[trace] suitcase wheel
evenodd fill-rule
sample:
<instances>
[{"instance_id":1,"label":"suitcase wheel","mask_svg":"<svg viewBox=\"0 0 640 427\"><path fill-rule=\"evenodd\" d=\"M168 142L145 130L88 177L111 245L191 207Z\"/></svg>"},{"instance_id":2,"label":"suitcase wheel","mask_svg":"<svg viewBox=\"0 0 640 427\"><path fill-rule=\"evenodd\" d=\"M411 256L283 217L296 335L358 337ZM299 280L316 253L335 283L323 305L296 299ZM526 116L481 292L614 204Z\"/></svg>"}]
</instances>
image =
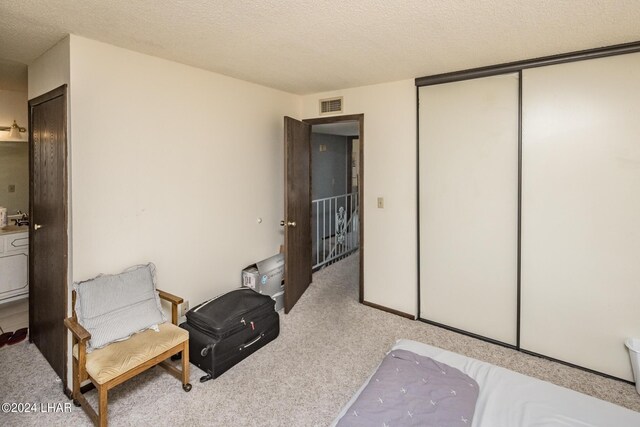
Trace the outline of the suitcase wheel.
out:
<instances>
[{"instance_id":1,"label":"suitcase wheel","mask_svg":"<svg viewBox=\"0 0 640 427\"><path fill-rule=\"evenodd\" d=\"M207 374L207 375L201 377L200 380L201 383L208 381L214 378L213 377L211 374Z\"/></svg>"},{"instance_id":2,"label":"suitcase wheel","mask_svg":"<svg viewBox=\"0 0 640 427\"><path fill-rule=\"evenodd\" d=\"M211 348L213 348L213 346L211 345L207 345L206 347L202 348L200 353L202 357L206 357Z\"/></svg>"},{"instance_id":3,"label":"suitcase wheel","mask_svg":"<svg viewBox=\"0 0 640 427\"><path fill-rule=\"evenodd\" d=\"M187 392L188 392L192 389L192 385L189 383L182 385L184 391Z\"/></svg>"}]
</instances>

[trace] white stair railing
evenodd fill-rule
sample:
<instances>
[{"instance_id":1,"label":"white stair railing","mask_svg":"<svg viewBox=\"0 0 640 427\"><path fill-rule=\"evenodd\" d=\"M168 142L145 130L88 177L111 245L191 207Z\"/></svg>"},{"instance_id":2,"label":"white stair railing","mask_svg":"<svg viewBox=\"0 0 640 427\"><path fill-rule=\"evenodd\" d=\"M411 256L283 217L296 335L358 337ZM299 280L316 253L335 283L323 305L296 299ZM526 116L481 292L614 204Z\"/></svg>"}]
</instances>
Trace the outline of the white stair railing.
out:
<instances>
[{"instance_id":1,"label":"white stair railing","mask_svg":"<svg viewBox=\"0 0 640 427\"><path fill-rule=\"evenodd\" d=\"M346 256L359 248L359 216L358 193L354 192L336 196L312 200L312 219L315 224L313 234L315 241L313 258L314 262L313 269L315 270Z\"/></svg>"}]
</instances>

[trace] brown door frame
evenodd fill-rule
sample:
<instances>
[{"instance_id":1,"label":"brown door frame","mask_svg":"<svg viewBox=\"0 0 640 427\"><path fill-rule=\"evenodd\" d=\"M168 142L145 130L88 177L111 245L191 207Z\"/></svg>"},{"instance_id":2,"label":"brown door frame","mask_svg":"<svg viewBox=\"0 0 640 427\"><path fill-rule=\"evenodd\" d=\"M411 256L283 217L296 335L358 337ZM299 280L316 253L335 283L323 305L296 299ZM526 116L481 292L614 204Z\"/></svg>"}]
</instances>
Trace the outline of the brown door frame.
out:
<instances>
[{"instance_id":1,"label":"brown door frame","mask_svg":"<svg viewBox=\"0 0 640 427\"><path fill-rule=\"evenodd\" d=\"M34 147L32 110L36 106L59 97L63 98L63 129L61 137L63 144L63 195L62 202L64 209L64 234L67 238L63 241L64 249L64 279L61 285L64 289L64 316L59 320L61 324L68 313L68 247L68 220L69 216L68 211L68 131L67 126L68 122L67 107L68 103L67 96L67 83L28 101L29 145L29 202L30 236L33 234L34 216L33 208L34 192ZM30 237L29 252L29 328L33 323L33 294L32 273L34 269L34 246ZM67 334L65 329L62 348L64 353L63 374L61 379L64 393L71 396L67 386L68 345ZM31 335L28 341L32 342Z\"/></svg>"},{"instance_id":2,"label":"brown door frame","mask_svg":"<svg viewBox=\"0 0 640 427\"><path fill-rule=\"evenodd\" d=\"M359 193L358 200L360 212L359 213L359 222L358 226L360 231L359 236L359 294L358 299L360 303L364 303L364 172L364 118L364 114L353 114L347 115L305 119L302 121L312 126L314 125L327 124L351 121L357 121L359 124L359 166L358 175L359 173L358 187Z\"/></svg>"}]
</instances>

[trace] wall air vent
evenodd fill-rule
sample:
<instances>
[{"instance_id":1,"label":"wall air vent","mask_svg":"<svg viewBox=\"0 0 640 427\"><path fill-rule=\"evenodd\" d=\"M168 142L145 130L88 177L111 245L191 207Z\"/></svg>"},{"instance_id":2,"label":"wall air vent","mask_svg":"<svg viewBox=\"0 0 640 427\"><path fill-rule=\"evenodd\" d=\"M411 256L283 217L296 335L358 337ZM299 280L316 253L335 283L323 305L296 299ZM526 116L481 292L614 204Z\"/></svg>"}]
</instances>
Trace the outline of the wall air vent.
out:
<instances>
[{"instance_id":1,"label":"wall air vent","mask_svg":"<svg viewBox=\"0 0 640 427\"><path fill-rule=\"evenodd\" d=\"M343 97L334 97L336 98L320 99L320 115L327 114L334 114L343 112Z\"/></svg>"}]
</instances>

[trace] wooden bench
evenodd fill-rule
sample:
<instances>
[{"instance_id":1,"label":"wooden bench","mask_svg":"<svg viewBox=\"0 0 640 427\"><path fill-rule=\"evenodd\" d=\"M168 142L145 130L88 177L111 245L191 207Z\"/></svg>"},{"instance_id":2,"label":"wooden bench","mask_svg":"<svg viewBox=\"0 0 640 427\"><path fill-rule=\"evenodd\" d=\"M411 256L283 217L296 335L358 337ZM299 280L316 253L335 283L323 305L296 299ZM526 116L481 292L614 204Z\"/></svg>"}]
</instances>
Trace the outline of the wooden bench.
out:
<instances>
[{"instance_id":1,"label":"wooden bench","mask_svg":"<svg viewBox=\"0 0 640 427\"><path fill-rule=\"evenodd\" d=\"M112 343L103 348L97 349L89 353L86 352L86 344L92 335L78 323L75 311L75 290L72 295L73 316L64 320L65 325L73 335L73 401L76 406L81 406L96 425L107 426L107 403L109 390L140 373L158 364L182 382L183 389L188 392L192 387L189 381L189 341L188 332L177 326L177 310L183 299L169 293L158 290L160 298L170 302L172 307L172 323L159 324L159 332L148 330L137 333L125 340ZM89 379L94 385L98 393L99 409L97 413L89 404L81 391L81 383ZM182 371L166 362L169 357L182 353Z\"/></svg>"}]
</instances>

